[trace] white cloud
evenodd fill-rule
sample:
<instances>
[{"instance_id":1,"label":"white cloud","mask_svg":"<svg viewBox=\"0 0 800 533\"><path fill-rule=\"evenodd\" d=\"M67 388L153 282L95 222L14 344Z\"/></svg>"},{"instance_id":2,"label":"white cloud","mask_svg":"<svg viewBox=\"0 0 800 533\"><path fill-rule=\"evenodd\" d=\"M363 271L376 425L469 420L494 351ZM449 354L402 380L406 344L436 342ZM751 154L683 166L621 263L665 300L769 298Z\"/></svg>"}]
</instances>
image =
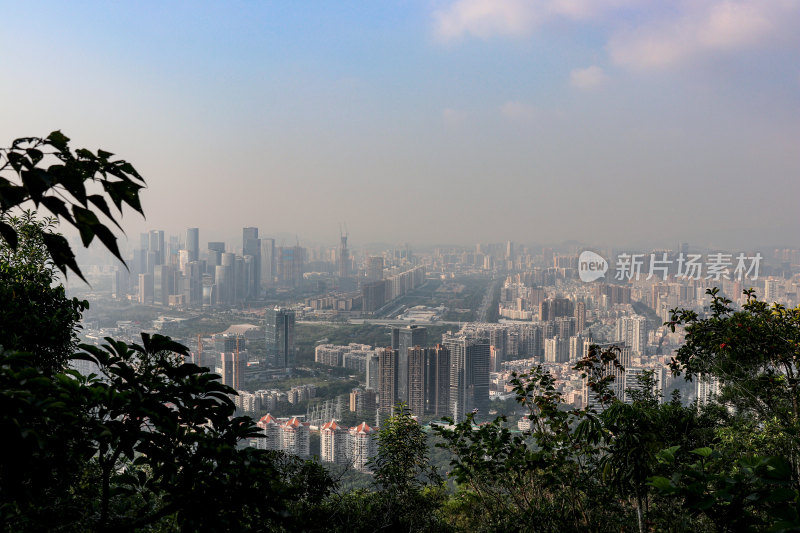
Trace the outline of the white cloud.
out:
<instances>
[{"instance_id":1,"label":"white cloud","mask_svg":"<svg viewBox=\"0 0 800 533\"><path fill-rule=\"evenodd\" d=\"M636 28L612 35L607 47L612 60L619 65L640 69L658 69L672 67L702 55L729 52L761 45L780 35L791 24L786 21L796 18L799 2L794 0L767 2L757 0L691 2L684 4L679 14L670 19L644 24Z\"/></svg>"},{"instance_id":2,"label":"white cloud","mask_svg":"<svg viewBox=\"0 0 800 533\"><path fill-rule=\"evenodd\" d=\"M468 115L464 112L456 109L450 108L445 108L442 113L442 117L445 125L450 126L456 126L462 124L466 119Z\"/></svg>"},{"instance_id":3,"label":"white cloud","mask_svg":"<svg viewBox=\"0 0 800 533\"><path fill-rule=\"evenodd\" d=\"M496 36L511 37L524 37L530 34L540 25L552 19L561 18L576 20L589 19L607 11L638 1L636 0L551 0L541 1L519 0L457 0L448 6L434 13L436 35L443 40L453 40L468 35L486 39Z\"/></svg>"},{"instance_id":4,"label":"white cloud","mask_svg":"<svg viewBox=\"0 0 800 533\"><path fill-rule=\"evenodd\" d=\"M575 69L570 72L569 82L571 86L583 90L590 90L598 88L602 86L608 81L608 77L602 68L595 66L591 66L583 69Z\"/></svg>"},{"instance_id":5,"label":"white cloud","mask_svg":"<svg viewBox=\"0 0 800 533\"><path fill-rule=\"evenodd\" d=\"M615 64L634 69L655 69L672 67L698 58L750 49L783 40L785 45L796 46L796 35L800 33L800 0L678 0L664 4L631 0L454 0L433 13L435 34L440 40L448 42L469 36L485 39L496 37L527 38L541 26L566 22L588 22L608 36L606 50Z\"/></svg>"},{"instance_id":6,"label":"white cloud","mask_svg":"<svg viewBox=\"0 0 800 533\"><path fill-rule=\"evenodd\" d=\"M501 115L510 120L525 122L532 120L535 114L535 110L533 106L516 101L509 101L500 106L500 111Z\"/></svg>"},{"instance_id":7,"label":"white cloud","mask_svg":"<svg viewBox=\"0 0 800 533\"><path fill-rule=\"evenodd\" d=\"M536 10L531 8L531 5L523 0L458 0L449 7L434 14L437 35L444 40L456 39L468 33L484 39L495 35L508 36L523 36L530 32L537 22Z\"/></svg>"}]
</instances>

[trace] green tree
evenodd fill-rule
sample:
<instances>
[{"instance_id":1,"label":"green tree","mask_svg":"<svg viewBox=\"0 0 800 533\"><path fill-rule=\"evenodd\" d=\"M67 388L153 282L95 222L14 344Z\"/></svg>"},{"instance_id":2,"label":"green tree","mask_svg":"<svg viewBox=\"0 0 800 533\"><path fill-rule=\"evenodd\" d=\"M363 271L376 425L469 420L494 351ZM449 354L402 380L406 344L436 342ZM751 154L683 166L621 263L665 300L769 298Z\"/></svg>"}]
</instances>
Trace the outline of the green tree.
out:
<instances>
[{"instance_id":1,"label":"green tree","mask_svg":"<svg viewBox=\"0 0 800 533\"><path fill-rule=\"evenodd\" d=\"M123 160L113 160L110 152L99 150L95 153L84 148L73 150L69 147L69 139L58 130L44 138L30 137L16 139L9 148L0 148L0 214L12 214L27 202L32 202L37 209L44 208L59 221L64 221L78 230L84 246L88 246L96 237L116 257L123 262L113 233L98 217L94 210L104 215L109 222L121 229L116 217L122 214L123 204L143 214L138 192L144 187L144 181L131 164ZM46 232L42 234L43 243L55 267L64 274L68 268L84 280L68 241L59 234ZM6 220L0 220L0 236L12 250L17 249L19 238L18 230ZM108 205L107 199L112 202L119 214L115 214Z\"/></svg>"},{"instance_id":2,"label":"green tree","mask_svg":"<svg viewBox=\"0 0 800 533\"><path fill-rule=\"evenodd\" d=\"M800 483L800 361L800 308L788 309L778 304L771 305L756 298L752 290L745 291L748 300L739 311L733 308L730 300L720 295L717 288L707 290L712 299L710 317L702 318L692 311L674 310L669 324L673 330L678 325L685 325L687 342L677 351L671 365L674 372L690 379L717 379L721 386L720 402L729 406L742 416L751 417L758 424L780 425L783 442L790 448L790 460L793 465L795 483Z\"/></svg>"},{"instance_id":3,"label":"green tree","mask_svg":"<svg viewBox=\"0 0 800 533\"><path fill-rule=\"evenodd\" d=\"M3 408L0 424L12 451L0 458L0 513L5 524L13 530L56 530L68 524L77 529L104 531L159 527L168 529L220 531L239 530L273 530L303 524L312 518L333 485L322 467L274 452L239 446L243 440L261 435L250 417L234 417L233 389L220 383L220 377L181 360L187 349L165 337L142 335L142 345L130 345L109 339L103 347L84 345L76 357L96 363L99 374L84 378L72 370L49 379L25 363L23 356L5 355L0 372L4 387L0 397Z\"/></svg>"},{"instance_id":4,"label":"green tree","mask_svg":"<svg viewBox=\"0 0 800 533\"><path fill-rule=\"evenodd\" d=\"M0 345L7 350L31 352L33 364L47 373L52 373L63 369L77 344L77 333L83 310L88 309L88 302L66 297L64 287L57 283L58 272L47 251L45 244L45 235L53 235L55 220L51 218L37 219L32 211L25 211L17 218L0 213L0 222L13 229L18 237L17 248L13 249L0 240Z\"/></svg>"}]
</instances>

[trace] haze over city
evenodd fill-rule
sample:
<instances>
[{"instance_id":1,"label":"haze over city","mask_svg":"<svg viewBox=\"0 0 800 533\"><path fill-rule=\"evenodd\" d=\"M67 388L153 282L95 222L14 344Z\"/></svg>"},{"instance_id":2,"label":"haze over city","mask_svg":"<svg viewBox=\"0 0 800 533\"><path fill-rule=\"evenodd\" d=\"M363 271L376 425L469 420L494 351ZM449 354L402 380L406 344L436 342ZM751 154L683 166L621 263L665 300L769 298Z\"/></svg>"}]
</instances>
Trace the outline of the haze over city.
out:
<instances>
[{"instance_id":1,"label":"haze over city","mask_svg":"<svg viewBox=\"0 0 800 533\"><path fill-rule=\"evenodd\" d=\"M148 220L126 215L123 225L131 239L154 227L177 233L199 225L209 239L234 238L244 225L259 226L264 234L298 235L301 241L337 242L339 222L346 222L353 242L471 243L504 240L551 243L572 239L605 245L675 246L679 240L738 249L798 244L800 94L800 2L677 2L664 5L632 1L569 1L461 0L453 2L334 3L304 6L267 2L13 3L5 6L0 46L6 51L0 95L6 103L0 133L5 140L62 129L77 146L107 149L134 163L149 185L142 197Z\"/></svg>"}]
</instances>

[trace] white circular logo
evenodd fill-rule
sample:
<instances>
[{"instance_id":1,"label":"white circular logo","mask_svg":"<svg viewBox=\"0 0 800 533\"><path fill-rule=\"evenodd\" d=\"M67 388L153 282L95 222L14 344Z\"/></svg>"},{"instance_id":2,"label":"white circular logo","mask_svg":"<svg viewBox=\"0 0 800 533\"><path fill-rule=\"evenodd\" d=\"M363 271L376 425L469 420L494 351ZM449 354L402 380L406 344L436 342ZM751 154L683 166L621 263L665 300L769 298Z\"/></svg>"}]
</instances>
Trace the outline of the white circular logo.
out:
<instances>
[{"instance_id":1,"label":"white circular logo","mask_svg":"<svg viewBox=\"0 0 800 533\"><path fill-rule=\"evenodd\" d=\"M582 251L579 257L579 262L578 269L580 279L584 282L592 282L604 276L608 269L608 263L603 257L591 251Z\"/></svg>"}]
</instances>

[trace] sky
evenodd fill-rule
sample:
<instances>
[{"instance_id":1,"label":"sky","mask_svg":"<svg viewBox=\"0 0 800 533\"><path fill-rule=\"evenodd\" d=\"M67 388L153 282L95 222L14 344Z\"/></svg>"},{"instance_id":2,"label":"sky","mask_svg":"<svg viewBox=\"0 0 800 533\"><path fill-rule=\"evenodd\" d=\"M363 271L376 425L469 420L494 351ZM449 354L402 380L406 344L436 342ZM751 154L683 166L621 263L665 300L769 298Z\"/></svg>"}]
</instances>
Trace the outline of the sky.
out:
<instances>
[{"instance_id":1,"label":"sky","mask_svg":"<svg viewBox=\"0 0 800 533\"><path fill-rule=\"evenodd\" d=\"M262 235L296 235L300 242L336 243L343 222L353 243L465 244L483 242L557 243L568 240L611 246L675 246L678 241L737 249L800 245L800 0L698 0L662 2L627 0L433 0L369 2L154 2L5 2L0 40L0 146L22 136L44 136L57 128L71 138L73 146L108 150L133 163L149 185L142 195L146 220L131 212L123 216L123 227L135 243L139 232L157 228L176 234L192 226L201 227L201 241L240 238L242 226L259 226Z\"/></svg>"}]
</instances>

